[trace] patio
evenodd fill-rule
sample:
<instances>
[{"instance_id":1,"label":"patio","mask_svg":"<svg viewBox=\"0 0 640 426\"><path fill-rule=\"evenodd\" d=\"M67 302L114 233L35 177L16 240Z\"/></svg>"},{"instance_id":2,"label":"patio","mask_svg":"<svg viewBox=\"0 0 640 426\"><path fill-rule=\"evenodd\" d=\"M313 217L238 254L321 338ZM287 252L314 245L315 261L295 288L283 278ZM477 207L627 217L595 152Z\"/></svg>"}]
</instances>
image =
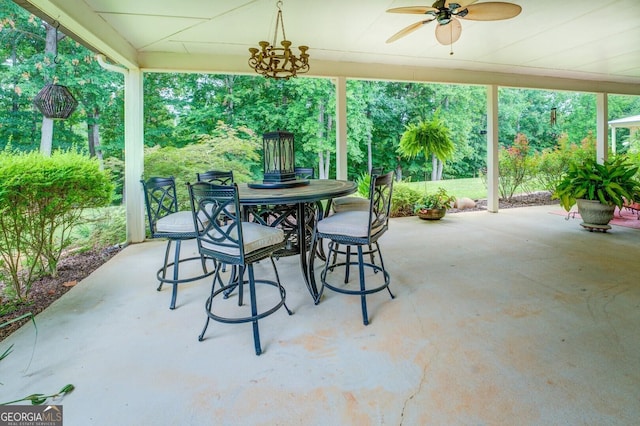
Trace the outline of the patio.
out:
<instances>
[{"instance_id":1,"label":"patio","mask_svg":"<svg viewBox=\"0 0 640 426\"><path fill-rule=\"evenodd\" d=\"M239 424L250 425L296 424L315 425L340 424L635 424L640 416L640 286L638 280L639 230L615 226L606 234L590 233L559 215L549 214L557 205L502 210L498 215L479 212L451 214L439 222L421 221L414 217L393 219L381 243L396 300L382 292L369 297L371 324L363 327L358 299L327 291L322 302L315 307L302 281L296 257L279 259L278 265L293 317L282 311L260 321L264 355L254 355L250 325L211 324L203 343L197 340L205 319L203 305L210 288L209 279L180 287L176 311L167 309L171 289L156 292L155 272L163 254L163 241L132 244L37 317L38 336L34 351L34 327L29 323L4 342L3 348L14 342L14 352L1 363L2 400L38 392L54 392L71 382L77 389L63 400L65 425L150 424ZM195 252L195 243L185 246Z\"/></svg>"}]
</instances>

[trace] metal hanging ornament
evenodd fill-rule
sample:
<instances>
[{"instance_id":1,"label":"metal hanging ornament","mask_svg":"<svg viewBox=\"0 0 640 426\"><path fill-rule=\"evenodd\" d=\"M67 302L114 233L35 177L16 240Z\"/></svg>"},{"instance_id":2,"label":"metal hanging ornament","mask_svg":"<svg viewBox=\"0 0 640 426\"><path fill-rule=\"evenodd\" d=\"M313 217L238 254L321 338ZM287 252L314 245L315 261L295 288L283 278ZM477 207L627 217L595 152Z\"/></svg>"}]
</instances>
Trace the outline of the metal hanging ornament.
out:
<instances>
[{"instance_id":1,"label":"metal hanging ornament","mask_svg":"<svg viewBox=\"0 0 640 426\"><path fill-rule=\"evenodd\" d=\"M53 83L47 83L39 92L35 97L33 102L35 106L46 118L53 119L67 119L76 109L78 102L66 86ZM57 51L58 31L59 23L56 27L56 39L54 64L57 64L57 59L58 55Z\"/></svg>"},{"instance_id":2,"label":"metal hanging ornament","mask_svg":"<svg viewBox=\"0 0 640 426\"><path fill-rule=\"evenodd\" d=\"M259 43L260 48L249 48L250 56L248 63L257 73L267 78L282 79L287 79L309 71L309 55L307 51L310 47L302 45L298 47L300 53L297 57L291 49L292 43L286 37L282 12L282 1L278 1L277 6L278 10L276 20L276 25L274 33L273 42L261 41ZM281 47L277 45L278 31L281 27L282 34Z\"/></svg>"}]
</instances>

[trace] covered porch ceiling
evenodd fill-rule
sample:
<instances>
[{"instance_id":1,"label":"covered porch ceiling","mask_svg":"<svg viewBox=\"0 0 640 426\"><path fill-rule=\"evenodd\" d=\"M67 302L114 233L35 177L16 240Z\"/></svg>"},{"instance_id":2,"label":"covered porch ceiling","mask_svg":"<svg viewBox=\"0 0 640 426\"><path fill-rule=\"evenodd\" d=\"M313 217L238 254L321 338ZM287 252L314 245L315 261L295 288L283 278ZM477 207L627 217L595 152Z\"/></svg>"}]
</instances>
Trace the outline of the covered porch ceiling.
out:
<instances>
[{"instance_id":1,"label":"covered porch ceiling","mask_svg":"<svg viewBox=\"0 0 640 426\"><path fill-rule=\"evenodd\" d=\"M407 25L426 19L420 15L388 14L385 10L394 7L432 4L430 0L287 0L282 3L287 38L295 45L309 45L311 69L308 76L360 78L388 80L464 83L640 95L640 3L636 0L562 0L510 1L522 6L522 14L510 20L485 22L463 20L461 39L453 45L453 56L449 47L438 44L434 34L435 23L431 23L391 45L384 41ZM178 1L156 0L13 0L24 8L51 22L59 22L62 30L118 64L147 71L171 71L251 74L248 49L262 40L272 42L277 9L275 0L184 0Z\"/></svg>"}]
</instances>

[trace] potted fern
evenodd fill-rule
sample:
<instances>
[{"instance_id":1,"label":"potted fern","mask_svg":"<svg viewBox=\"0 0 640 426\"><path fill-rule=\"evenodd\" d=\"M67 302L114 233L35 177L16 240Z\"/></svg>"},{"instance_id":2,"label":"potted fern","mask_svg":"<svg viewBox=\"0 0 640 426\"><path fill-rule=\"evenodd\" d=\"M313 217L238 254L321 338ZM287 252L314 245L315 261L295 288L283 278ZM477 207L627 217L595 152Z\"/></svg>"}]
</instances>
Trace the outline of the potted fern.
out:
<instances>
[{"instance_id":1,"label":"potted fern","mask_svg":"<svg viewBox=\"0 0 640 426\"><path fill-rule=\"evenodd\" d=\"M419 201L414 206L414 212L419 218L427 220L438 220L444 217L447 209L451 208L456 199L454 196L448 194L444 188L440 187L435 193L423 195Z\"/></svg>"},{"instance_id":2,"label":"potted fern","mask_svg":"<svg viewBox=\"0 0 640 426\"><path fill-rule=\"evenodd\" d=\"M442 166L445 161L453 157L455 146L452 140L450 131L443 121L439 117L437 113L429 120L421 120L416 123L412 123L408 125L403 133L399 142L398 152L402 157L412 159L421 154L425 157L425 170L428 163L429 157L431 157L433 166L432 171L432 180L438 180L441 178Z\"/></svg>"},{"instance_id":3,"label":"potted fern","mask_svg":"<svg viewBox=\"0 0 640 426\"><path fill-rule=\"evenodd\" d=\"M600 230L605 231L611 227L607 224L613 217L615 207L622 208L626 201L640 200L640 183L636 177L638 166L632 164L628 158L622 155L609 159L601 164L597 163L595 159L589 159L580 164L576 163L569 164L569 170L554 190L553 197L559 199L560 204L566 211L570 211L573 205L577 204L579 213L583 221L582 226L590 230Z\"/></svg>"}]
</instances>

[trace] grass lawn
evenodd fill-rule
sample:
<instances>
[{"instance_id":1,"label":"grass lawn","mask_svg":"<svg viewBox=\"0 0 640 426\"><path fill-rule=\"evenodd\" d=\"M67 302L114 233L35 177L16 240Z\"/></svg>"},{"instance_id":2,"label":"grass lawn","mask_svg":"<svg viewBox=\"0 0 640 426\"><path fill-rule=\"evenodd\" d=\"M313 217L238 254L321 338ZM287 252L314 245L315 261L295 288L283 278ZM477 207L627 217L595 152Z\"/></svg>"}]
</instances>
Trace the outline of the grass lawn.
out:
<instances>
[{"instance_id":1,"label":"grass lawn","mask_svg":"<svg viewBox=\"0 0 640 426\"><path fill-rule=\"evenodd\" d=\"M481 199L487 197L487 190L481 178L466 178L464 179L456 179L436 181L416 182L411 182L407 184L412 188L420 192L435 193L439 187L444 188L448 193L458 198L465 197L473 199Z\"/></svg>"},{"instance_id":2,"label":"grass lawn","mask_svg":"<svg viewBox=\"0 0 640 426\"><path fill-rule=\"evenodd\" d=\"M411 182L407 183L411 188L421 192L434 193L440 187L444 188L449 194L453 195L457 198L466 197L473 199L482 199L487 197L487 189L481 178L476 178L454 179L437 181L415 182ZM540 183L533 188L529 187L515 192L518 193L525 193L544 190ZM528 185L531 186L531 181Z\"/></svg>"}]
</instances>

